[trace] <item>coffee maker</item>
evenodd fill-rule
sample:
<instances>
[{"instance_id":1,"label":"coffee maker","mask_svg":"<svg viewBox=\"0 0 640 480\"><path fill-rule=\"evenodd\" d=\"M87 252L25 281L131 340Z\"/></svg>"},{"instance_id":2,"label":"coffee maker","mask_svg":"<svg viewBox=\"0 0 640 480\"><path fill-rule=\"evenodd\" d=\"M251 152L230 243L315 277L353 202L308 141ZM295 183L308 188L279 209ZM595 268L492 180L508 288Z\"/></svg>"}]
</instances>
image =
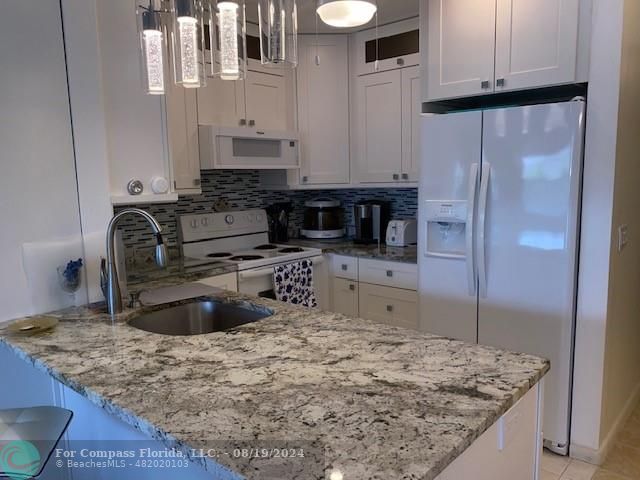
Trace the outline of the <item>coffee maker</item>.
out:
<instances>
[{"instance_id":1,"label":"coffee maker","mask_svg":"<svg viewBox=\"0 0 640 480\"><path fill-rule=\"evenodd\" d=\"M268 218L269 232L269 241L272 243L278 243L287 242L289 239L289 216L292 210L292 204L289 202L281 202L268 206L266 210Z\"/></svg>"},{"instance_id":2,"label":"coffee maker","mask_svg":"<svg viewBox=\"0 0 640 480\"><path fill-rule=\"evenodd\" d=\"M390 218L390 203L386 201L371 200L367 201L359 202L354 205L354 218L356 231L356 235L354 239L354 243L368 244L384 242L387 228Z\"/></svg>"}]
</instances>

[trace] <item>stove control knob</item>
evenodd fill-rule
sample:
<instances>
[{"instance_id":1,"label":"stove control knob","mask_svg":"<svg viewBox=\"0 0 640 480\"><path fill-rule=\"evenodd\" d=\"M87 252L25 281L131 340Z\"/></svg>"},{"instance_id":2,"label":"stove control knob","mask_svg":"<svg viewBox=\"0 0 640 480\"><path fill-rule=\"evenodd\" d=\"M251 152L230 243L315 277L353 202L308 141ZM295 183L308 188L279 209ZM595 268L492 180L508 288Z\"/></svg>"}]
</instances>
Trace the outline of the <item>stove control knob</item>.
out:
<instances>
[{"instance_id":1,"label":"stove control knob","mask_svg":"<svg viewBox=\"0 0 640 480\"><path fill-rule=\"evenodd\" d=\"M228 225L232 225L234 223L234 219L233 215L228 215L225 217L225 221Z\"/></svg>"},{"instance_id":2,"label":"stove control knob","mask_svg":"<svg viewBox=\"0 0 640 480\"><path fill-rule=\"evenodd\" d=\"M262 223L264 219L264 216L262 214L258 214L256 218L257 222Z\"/></svg>"},{"instance_id":3,"label":"stove control knob","mask_svg":"<svg viewBox=\"0 0 640 480\"><path fill-rule=\"evenodd\" d=\"M208 226L208 218L204 217L206 218L202 218L201 223L201 225L205 227Z\"/></svg>"},{"instance_id":4,"label":"stove control knob","mask_svg":"<svg viewBox=\"0 0 640 480\"><path fill-rule=\"evenodd\" d=\"M197 219L196 221L195 219L191 221L190 224L193 229L196 229L198 226Z\"/></svg>"}]
</instances>

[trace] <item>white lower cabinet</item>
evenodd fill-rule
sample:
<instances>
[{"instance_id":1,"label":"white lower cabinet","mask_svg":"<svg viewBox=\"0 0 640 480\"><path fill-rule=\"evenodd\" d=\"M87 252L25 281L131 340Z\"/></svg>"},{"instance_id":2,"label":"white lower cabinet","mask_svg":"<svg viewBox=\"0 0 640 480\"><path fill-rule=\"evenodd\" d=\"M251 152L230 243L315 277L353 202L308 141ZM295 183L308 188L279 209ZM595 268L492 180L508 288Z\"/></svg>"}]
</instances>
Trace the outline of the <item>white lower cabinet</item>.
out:
<instances>
[{"instance_id":1,"label":"white lower cabinet","mask_svg":"<svg viewBox=\"0 0 640 480\"><path fill-rule=\"evenodd\" d=\"M238 291L238 286L237 273L233 272L225 274L212 277L206 278L198 280L197 283L203 284L209 286L218 288L229 291L236 292Z\"/></svg>"},{"instance_id":2,"label":"white lower cabinet","mask_svg":"<svg viewBox=\"0 0 640 480\"><path fill-rule=\"evenodd\" d=\"M364 283L359 283L359 313L362 318L389 325L418 330L418 297L417 292L408 290Z\"/></svg>"},{"instance_id":3,"label":"white lower cabinet","mask_svg":"<svg viewBox=\"0 0 640 480\"><path fill-rule=\"evenodd\" d=\"M359 317L359 309L358 282L356 281L339 278L333 278L333 311L352 317Z\"/></svg>"}]
</instances>

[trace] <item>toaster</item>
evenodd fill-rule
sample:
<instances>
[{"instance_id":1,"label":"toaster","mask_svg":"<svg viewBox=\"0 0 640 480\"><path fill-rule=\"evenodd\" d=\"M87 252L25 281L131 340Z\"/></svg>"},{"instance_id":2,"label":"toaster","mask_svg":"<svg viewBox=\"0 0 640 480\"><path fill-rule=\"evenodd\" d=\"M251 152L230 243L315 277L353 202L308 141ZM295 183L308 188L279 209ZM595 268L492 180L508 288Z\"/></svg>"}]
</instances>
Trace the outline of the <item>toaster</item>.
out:
<instances>
[{"instance_id":1,"label":"toaster","mask_svg":"<svg viewBox=\"0 0 640 480\"><path fill-rule=\"evenodd\" d=\"M417 242L417 224L416 220L391 220L388 225L386 235L386 244L389 246L403 247L416 244Z\"/></svg>"}]
</instances>

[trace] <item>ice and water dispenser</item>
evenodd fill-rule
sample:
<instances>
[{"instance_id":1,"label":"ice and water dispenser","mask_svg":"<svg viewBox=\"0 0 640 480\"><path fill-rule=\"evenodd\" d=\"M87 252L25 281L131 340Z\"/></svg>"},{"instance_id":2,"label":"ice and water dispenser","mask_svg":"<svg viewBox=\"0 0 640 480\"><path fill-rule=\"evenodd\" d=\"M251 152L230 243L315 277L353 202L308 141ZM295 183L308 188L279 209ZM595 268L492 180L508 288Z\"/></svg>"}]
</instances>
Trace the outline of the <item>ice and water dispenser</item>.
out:
<instances>
[{"instance_id":1,"label":"ice and water dispenser","mask_svg":"<svg viewBox=\"0 0 640 480\"><path fill-rule=\"evenodd\" d=\"M467 250L467 229L472 227L467 225L468 219L468 212L467 201L426 201L426 230L425 255L435 257L465 259Z\"/></svg>"}]
</instances>

